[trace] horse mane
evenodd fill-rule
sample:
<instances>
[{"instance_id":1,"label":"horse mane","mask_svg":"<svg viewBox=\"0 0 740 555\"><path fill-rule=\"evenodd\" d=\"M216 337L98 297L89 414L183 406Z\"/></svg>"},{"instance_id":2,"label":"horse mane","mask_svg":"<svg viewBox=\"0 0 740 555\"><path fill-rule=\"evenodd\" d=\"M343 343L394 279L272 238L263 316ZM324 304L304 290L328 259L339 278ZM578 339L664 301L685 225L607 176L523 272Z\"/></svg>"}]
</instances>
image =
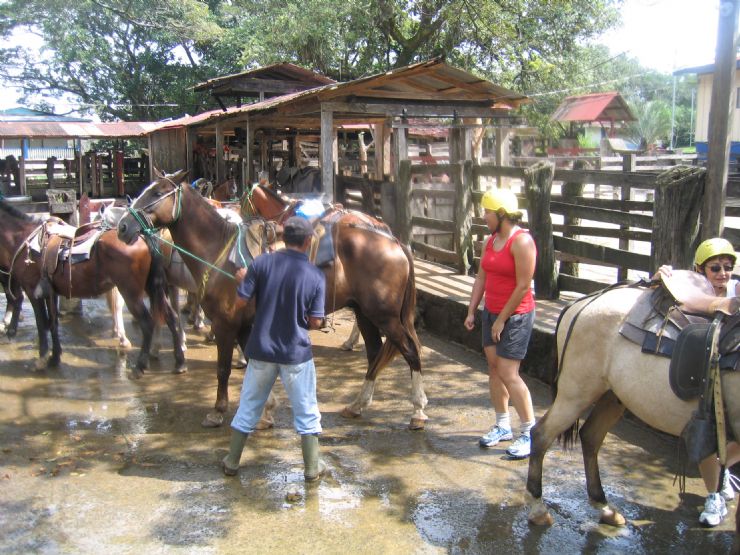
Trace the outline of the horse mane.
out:
<instances>
[{"instance_id":1,"label":"horse mane","mask_svg":"<svg viewBox=\"0 0 740 555\"><path fill-rule=\"evenodd\" d=\"M17 219L20 219L27 222L34 222L33 218L27 214L22 212L15 207L10 204L6 201L0 199L0 210Z\"/></svg>"},{"instance_id":2,"label":"horse mane","mask_svg":"<svg viewBox=\"0 0 740 555\"><path fill-rule=\"evenodd\" d=\"M221 234L223 239L225 240L231 236L234 232L236 225L228 221L221 217L216 208L216 207L209 203L207 199L198 192L189 187L180 185L182 186L182 191L187 191L187 194L195 198L197 203L205 207L206 210L211 212L219 221L223 223L223 227L218 230Z\"/></svg>"}]
</instances>

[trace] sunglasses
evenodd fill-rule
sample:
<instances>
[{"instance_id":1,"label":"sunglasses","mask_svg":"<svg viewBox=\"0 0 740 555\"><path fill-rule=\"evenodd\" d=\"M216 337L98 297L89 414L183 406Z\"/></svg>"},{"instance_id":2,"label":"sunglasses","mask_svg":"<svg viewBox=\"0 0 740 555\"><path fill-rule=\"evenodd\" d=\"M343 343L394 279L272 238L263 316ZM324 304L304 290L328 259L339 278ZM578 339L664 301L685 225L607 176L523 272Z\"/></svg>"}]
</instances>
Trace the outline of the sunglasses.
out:
<instances>
[{"instance_id":1,"label":"sunglasses","mask_svg":"<svg viewBox=\"0 0 740 555\"><path fill-rule=\"evenodd\" d=\"M714 264L712 265L707 267L710 271L714 273L718 273L723 270L727 273L731 273L733 270L733 266L729 265L726 265Z\"/></svg>"}]
</instances>

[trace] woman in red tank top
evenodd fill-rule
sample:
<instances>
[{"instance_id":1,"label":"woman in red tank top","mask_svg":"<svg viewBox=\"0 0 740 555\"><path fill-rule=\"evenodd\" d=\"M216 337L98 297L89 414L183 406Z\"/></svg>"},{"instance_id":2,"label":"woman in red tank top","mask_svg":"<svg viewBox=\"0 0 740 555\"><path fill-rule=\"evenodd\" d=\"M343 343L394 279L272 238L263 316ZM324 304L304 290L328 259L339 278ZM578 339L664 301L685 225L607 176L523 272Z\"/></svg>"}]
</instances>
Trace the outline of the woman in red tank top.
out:
<instances>
[{"instance_id":1,"label":"woman in red tank top","mask_svg":"<svg viewBox=\"0 0 740 555\"><path fill-rule=\"evenodd\" d=\"M534 424L534 412L530 393L526 384L519 375L520 364L526 353L534 322L535 304L531 286L536 262L536 247L530 234L518 226L522 214L518 209L517 197L510 191L494 189L484 194L481 202L486 223L492 234L484 243L480 266L472 291L468 312L464 325L469 330L474 330L476 313L481 300L485 297L482 321L482 342L488 365L490 395L496 414L496 422L487 434L480 438L479 443L482 447L493 447L500 442L514 440L508 408L510 399L518 415L520 423L515 439L506 452L513 459L527 458L530 453L530 430Z\"/></svg>"}]
</instances>

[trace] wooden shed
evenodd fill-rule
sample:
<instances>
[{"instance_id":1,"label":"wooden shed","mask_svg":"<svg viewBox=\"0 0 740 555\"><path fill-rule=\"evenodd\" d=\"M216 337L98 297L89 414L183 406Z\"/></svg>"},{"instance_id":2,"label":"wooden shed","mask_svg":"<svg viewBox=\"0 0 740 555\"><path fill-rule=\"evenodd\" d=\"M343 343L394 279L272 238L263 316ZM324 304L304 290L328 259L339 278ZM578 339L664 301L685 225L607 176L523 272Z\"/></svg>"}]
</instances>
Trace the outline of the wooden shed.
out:
<instances>
[{"instance_id":1,"label":"wooden shed","mask_svg":"<svg viewBox=\"0 0 740 555\"><path fill-rule=\"evenodd\" d=\"M473 129L481 128L483 118L505 136L505 128L517 125L513 110L528 101L527 97L445 63L440 58L344 83L331 82L267 98L280 87L275 65L267 67L274 73L256 70L199 85L199 90L211 90L222 99L227 96L240 97L260 88L259 79L270 75L261 100L250 104L231 106L162 123L149 134L152 166L168 171L194 167L198 151L206 148L215 152L215 180L220 181L227 177L227 163L236 164L241 185L254 182L257 171L266 167L273 156L280 156L289 164L298 164L308 143L314 143L318 155L323 192L335 199L338 143L337 132L343 125L365 124L371 127L376 151L373 173L379 178L396 176L399 162L407 158L407 136L410 118L424 118L451 129L451 160L471 159ZM305 87L307 81L320 80L314 73L283 66L279 68L286 71L290 86ZM274 144L282 145L276 153Z\"/></svg>"}]
</instances>

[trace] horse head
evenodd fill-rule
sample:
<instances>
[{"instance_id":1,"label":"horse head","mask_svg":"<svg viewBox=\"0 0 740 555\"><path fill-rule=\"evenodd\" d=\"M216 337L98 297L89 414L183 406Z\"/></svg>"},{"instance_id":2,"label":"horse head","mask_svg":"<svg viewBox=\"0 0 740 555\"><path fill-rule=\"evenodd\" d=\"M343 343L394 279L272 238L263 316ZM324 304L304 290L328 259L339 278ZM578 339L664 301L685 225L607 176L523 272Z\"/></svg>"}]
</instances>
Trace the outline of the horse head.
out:
<instances>
[{"instance_id":1,"label":"horse head","mask_svg":"<svg viewBox=\"0 0 740 555\"><path fill-rule=\"evenodd\" d=\"M241 202L241 214L245 218L257 216L280 223L292 214L292 210L295 206L295 202L280 196L272 190L261 185L257 185L250 191L246 192Z\"/></svg>"},{"instance_id":2,"label":"horse head","mask_svg":"<svg viewBox=\"0 0 740 555\"><path fill-rule=\"evenodd\" d=\"M131 204L126 215L121 219L118 225L118 235L119 239L131 245L140 233L168 226L178 219L181 205L183 192L188 187L183 187L183 181L187 174L188 170L181 170L173 174L167 175L155 170L157 177Z\"/></svg>"}]
</instances>

